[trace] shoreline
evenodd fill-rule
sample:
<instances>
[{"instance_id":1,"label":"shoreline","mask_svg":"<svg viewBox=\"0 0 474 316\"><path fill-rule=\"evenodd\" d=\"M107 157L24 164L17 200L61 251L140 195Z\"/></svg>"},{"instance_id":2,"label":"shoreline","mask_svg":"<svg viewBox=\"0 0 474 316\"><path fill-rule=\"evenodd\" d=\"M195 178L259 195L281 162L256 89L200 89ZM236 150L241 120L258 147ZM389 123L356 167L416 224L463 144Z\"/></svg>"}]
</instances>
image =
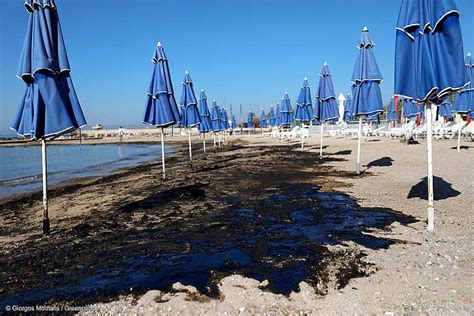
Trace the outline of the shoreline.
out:
<instances>
[{"instance_id":1,"label":"shoreline","mask_svg":"<svg viewBox=\"0 0 474 316\"><path fill-rule=\"evenodd\" d=\"M109 172L102 174L90 176L80 176L71 178L52 185L48 184L48 196L50 195L55 196L59 192L70 191L71 188L89 185L94 182L108 177L131 172L135 169L140 169L149 165L156 165L161 163L161 161L157 161L153 159L145 162L139 162L135 165L132 166L120 167ZM19 200L27 200L34 197L42 200L42 188L31 191L4 197L0 197L0 207L5 204ZM114 144L132 145L137 144L143 145L144 144L151 144L153 145L162 144L158 142L133 140L129 142L96 142L84 145L96 146ZM166 154L167 158L172 158L181 153L187 148L182 142L178 141L172 144L167 144L174 150ZM111 161L106 163L111 165L115 161ZM75 144L65 144L68 146L72 146ZM64 145L62 144L54 144L57 145Z\"/></svg>"}]
</instances>

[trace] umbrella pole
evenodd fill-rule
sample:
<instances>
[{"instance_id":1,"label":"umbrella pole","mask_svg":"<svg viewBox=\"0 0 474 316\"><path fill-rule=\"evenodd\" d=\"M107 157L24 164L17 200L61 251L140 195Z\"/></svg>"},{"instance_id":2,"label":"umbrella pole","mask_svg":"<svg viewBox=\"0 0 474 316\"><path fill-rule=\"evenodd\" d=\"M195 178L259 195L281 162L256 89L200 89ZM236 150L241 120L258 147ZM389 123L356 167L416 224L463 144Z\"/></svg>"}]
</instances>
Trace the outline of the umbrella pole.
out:
<instances>
[{"instance_id":1,"label":"umbrella pole","mask_svg":"<svg viewBox=\"0 0 474 316\"><path fill-rule=\"evenodd\" d=\"M49 235L50 229L50 224L48 212L47 186L47 161L46 146L46 142L43 138L42 141L42 169L43 191L43 235Z\"/></svg>"},{"instance_id":2,"label":"umbrella pole","mask_svg":"<svg viewBox=\"0 0 474 316\"><path fill-rule=\"evenodd\" d=\"M303 133L304 127L304 123L302 123L301 134L301 147L303 150L304 146L304 142Z\"/></svg>"},{"instance_id":3,"label":"umbrella pole","mask_svg":"<svg viewBox=\"0 0 474 316\"><path fill-rule=\"evenodd\" d=\"M189 156L191 162L192 160L192 153L191 138L191 128L188 128L188 135L189 151Z\"/></svg>"},{"instance_id":4,"label":"umbrella pole","mask_svg":"<svg viewBox=\"0 0 474 316\"><path fill-rule=\"evenodd\" d=\"M214 131L213 133L213 138L214 148L216 145L216 136Z\"/></svg>"},{"instance_id":5,"label":"umbrella pole","mask_svg":"<svg viewBox=\"0 0 474 316\"><path fill-rule=\"evenodd\" d=\"M427 226L428 231L434 231L434 198L433 177L432 154L432 109L431 104L428 104L426 109L427 131L427 165L428 169L427 171L428 193L428 228Z\"/></svg>"},{"instance_id":6,"label":"umbrella pole","mask_svg":"<svg viewBox=\"0 0 474 316\"><path fill-rule=\"evenodd\" d=\"M361 148L362 130L362 117L359 117L359 121L358 138L358 142L357 155L356 170L356 174L359 175L360 173L360 154Z\"/></svg>"},{"instance_id":7,"label":"umbrella pole","mask_svg":"<svg viewBox=\"0 0 474 316\"><path fill-rule=\"evenodd\" d=\"M203 145L204 153L206 153L206 139L205 136L206 138L206 133L203 133Z\"/></svg>"},{"instance_id":8,"label":"umbrella pole","mask_svg":"<svg viewBox=\"0 0 474 316\"><path fill-rule=\"evenodd\" d=\"M161 128L161 143L162 151L161 149L162 157L162 170L163 174L162 176L164 181L166 179L165 166L165 160L164 143L164 128Z\"/></svg>"},{"instance_id":9,"label":"umbrella pole","mask_svg":"<svg viewBox=\"0 0 474 316\"><path fill-rule=\"evenodd\" d=\"M320 159L324 158L323 157L323 136L324 128L324 124L322 121L321 126L321 134L320 149Z\"/></svg>"},{"instance_id":10,"label":"umbrella pole","mask_svg":"<svg viewBox=\"0 0 474 316\"><path fill-rule=\"evenodd\" d=\"M462 119L461 117L460 125L458 131L458 137L457 148L457 152L460 152L460 148L461 134L461 126Z\"/></svg>"}]
</instances>

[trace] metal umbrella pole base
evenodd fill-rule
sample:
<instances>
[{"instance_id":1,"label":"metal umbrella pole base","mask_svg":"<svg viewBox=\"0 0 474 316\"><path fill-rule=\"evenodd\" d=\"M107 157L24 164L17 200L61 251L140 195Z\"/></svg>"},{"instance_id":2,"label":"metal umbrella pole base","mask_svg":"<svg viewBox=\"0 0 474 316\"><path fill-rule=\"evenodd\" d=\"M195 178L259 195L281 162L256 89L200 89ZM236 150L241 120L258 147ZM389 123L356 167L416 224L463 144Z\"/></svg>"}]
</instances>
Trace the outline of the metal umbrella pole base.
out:
<instances>
[{"instance_id":1,"label":"metal umbrella pole base","mask_svg":"<svg viewBox=\"0 0 474 316\"><path fill-rule=\"evenodd\" d=\"M431 104L427 104L426 111L427 136L427 172L428 194L428 224L427 231L434 231L434 197L433 176L433 172L432 149L432 108Z\"/></svg>"},{"instance_id":2,"label":"metal umbrella pole base","mask_svg":"<svg viewBox=\"0 0 474 316\"><path fill-rule=\"evenodd\" d=\"M42 173L43 191L43 235L49 235L50 231L50 224L48 210L47 184L47 159L46 146L46 142L43 138L42 143L42 169L43 175Z\"/></svg>"},{"instance_id":3,"label":"metal umbrella pole base","mask_svg":"<svg viewBox=\"0 0 474 316\"><path fill-rule=\"evenodd\" d=\"M360 155L361 148L362 130L362 117L359 117L359 121L358 138L357 156L356 169L356 174L359 175L361 170Z\"/></svg>"}]
</instances>

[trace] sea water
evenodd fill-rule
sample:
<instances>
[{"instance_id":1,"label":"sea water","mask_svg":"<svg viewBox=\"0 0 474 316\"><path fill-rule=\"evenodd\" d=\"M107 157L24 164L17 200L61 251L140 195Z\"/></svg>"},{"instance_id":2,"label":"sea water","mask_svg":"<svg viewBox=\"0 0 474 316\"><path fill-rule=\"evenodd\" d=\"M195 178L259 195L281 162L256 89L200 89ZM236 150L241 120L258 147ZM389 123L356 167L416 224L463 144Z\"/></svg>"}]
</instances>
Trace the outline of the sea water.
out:
<instances>
[{"instance_id":1,"label":"sea water","mask_svg":"<svg viewBox=\"0 0 474 316\"><path fill-rule=\"evenodd\" d=\"M51 186L68 180L91 176L103 175L120 168L132 166L155 159L161 159L161 146L144 144L101 144L99 145L55 145L47 147L48 179L48 185ZM41 146L14 146L10 147L0 147L0 199L14 195L41 190L42 186L42 169ZM165 147L165 152L173 151L170 147Z\"/></svg>"}]
</instances>

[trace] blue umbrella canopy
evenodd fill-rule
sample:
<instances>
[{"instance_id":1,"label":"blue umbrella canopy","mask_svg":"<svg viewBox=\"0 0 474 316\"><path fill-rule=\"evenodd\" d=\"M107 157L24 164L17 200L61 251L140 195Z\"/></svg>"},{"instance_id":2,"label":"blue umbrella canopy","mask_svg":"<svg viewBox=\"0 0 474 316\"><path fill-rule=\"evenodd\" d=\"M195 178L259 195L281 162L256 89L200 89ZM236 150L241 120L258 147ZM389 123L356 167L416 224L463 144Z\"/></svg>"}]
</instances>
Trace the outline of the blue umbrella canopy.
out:
<instances>
[{"instance_id":1,"label":"blue umbrella canopy","mask_svg":"<svg viewBox=\"0 0 474 316\"><path fill-rule=\"evenodd\" d=\"M193 86L193 82L187 70L183 82L183 89L181 98L180 102L181 114L181 124L183 127L190 128L195 126L201 123L200 115L197 106L197 102Z\"/></svg>"},{"instance_id":2,"label":"blue umbrella canopy","mask_svg":"<svg viewBox=\"0 0 474 316\"><path fill-rule=\"evenodd\" d=\"M319 86L316 97L317 103L315 109L314 117L319 121L324 122L334 120L339 118L339 112L334 90L331 73L330 72L327 63L324 63L323 67L320 73L320 79Z\"/></svg>"},{"instance_id":3,"label":"blue umbrella canopy","mask_svg":"<svg viewBox=\"0 0 474 316\"><path fill-rule=\"evenodd\" d=\"M296 106L295 119L299 121L306 122L311 121L313 117L313 111L311 97L310 88L308 83L307 78L305 78L301 87L299 95L296 102Z\"/></svg>"},{"instance_id":4,"label":"blue umbrella canopy","mask_svg":"<svg viewBox=\"0 0 474 316\"><path fill-rule=\"evenodd\" d=\"M253 128L253 113L250 111L249 111L247 119L247 122L248 128Z\"/></svg>"},{"instance_id":5,"label":"blue umbrella canopy","mask_svg":"<svg viewBox=\"0 0 474 316\"><path fill-rule=\"evenodd\" d=\"M271 105L271 108L269 114L269 125L272 127L277 126L276 119L275 111L274 110L273 105Z\"/></svg>"},{"instance_id":6,"label":"blue umbrella canopy","mask_svg":"<svg viewBox=\"0 0 474 316\"><path fill-rule=\"evenodd\" d=\"M344 115L343 120L347 122L353 120L353 116L349 113L352 113L352 108L351 110L352 102L352 98L350 94L348 93L346 97L346 99L344 109Z\"/></svg>"},{"instance_id":7,"label":"blue umbrella canopy","mask_svg":"<svg viewBox=\"0 0 474 316\"><path fill-rule=\"evenodd\" d=\"M403 102L403 116L407 118L414 117L416 117L419 113L417 104L410 99L404 99Z\"/></svg>"},{"instance_id":8,"label":"blue umbrella canopy","mask_svg":"<svg viewBox=\"0 0 474 316\"><path fill-rule=\"evenodd\" d=\"M26 85L26 90L10 127L20 135L27 136L33 139L43 139L54 138L86 125L86 121L83 113L70 76L71 69L68 59L57 9L53 0L26 0L25 6L29 14L29 22L19 63L17 75Z\"/></svg>"},{"instance_id":9,"label":"blue umbrella canopy","mask_svg":"<svg viewBox=\"0 0 474 316\"><path fill-rule=\"evenodd\" d=\"M199 100L199 112L201 116L201 122L198 127L200 132L203 133L209 132L212 128L212 126L209 109L207 103L207 97L203 89L201 92Z\"/></svg>"},{"instance_id":10,"label":"blue umbrella canopy","mask_svg":"<svg viewBox=\"0 0 474 316\"><path fill-rule=\"evenodd\" d=\"M393 96L388 107L387 116L387 120L390 121L396 121L398 120L398 116L395 103L394 100Z\"/></svg>"},{"instance_id":11,"label":"blue umbrella canopy","mask_svg":"<svg viewBox=\"0 0 474 316\"><path fill-rule=\"evenodd\" d=\"M464 88L458 93L460 94L455 95L453 111L458 113L465 114L474 112L474 64L472 58L471 53L468 53L466 57L465 64L467 75L467 79L470 83Z\"/></svg>"},{"instance_id":12,"label":"blue umbrella canopy","mask_svg":"<svg viewBox=\"0 0 474 316\"><path fill-rule=\"evenodd\" d=\"M215 99L213 101L211 109L211 119L212 131L216 132L221 131L224 129L222 125L222 121L221 114L219 107Z\"/></svg>"},{"instance_id":13,"label":"blue umbrella canopy","mask_svg":"<svg viewBox=\"0 0 474 316\"><path fill-rule=\"evenodd\" d=\"M275 126L280 126L281 111L281 107L279 102L278 101L276 106L275 121Z\"/></svg>"},{"instance_id":14,"label":"blue umbrella canopy","mask_svg":"<svg viewBox=\"0 0 474 316\"><path fill-rule=\"evenodd\" d=\"M268 126L267 123L265 111L262 109L260 117L260 127L262 128L266 128Z\"/></svg>"},{"instance_id":15,"label":"blue umbrella canopy","mask_svg":"<svg viewBox=\"0 0 474 316\"><path fill-rule=\"evenodd\" d=\"M379 85L383 78L378 66L374 55L373 48L375 45L366 26L361 33L360 41L358 46L359 52L351 80L352 84L352 93L353 97L352 104L352 114L357 116L362 115L372 116L383 112L383 105L381 93Z\"/></svg>"},{"instance_id":16,"label":"blue umbrella canopy","mask_svg":"<svg viewBox=\"0 0 474 316\"><path fill-rule=\"evenodd\" d=\"M229 129L229 122L227 113L225 109L226 108L221 108L221 119L222 129L225 130Z\"/></svg>"},{"instance_id":17,"label":"blue umbrella canopy","mask_svg":"<svg viewBox=\"0 0 474 316\"><path fill-rule=\"evenodd\" d=\"M395 80L395 94L421 102L428 101L434 104L440 104L448 95L460 90L468 83L463 64L463 45L459 19L459 13L455 0L425 0L421 1L403 0L402 2L396 29Z\"/></svg>"},{"instance_id":18,"label":"blue umbrella canopy","mask_svg":"<svg viewBox=\"0 0 474 316\"><path fill-rule=\"evenodd\" d=\"M452 111L452 106L450 101L449 98L446 98L440 106L439 105L438 115L442 117L451 117L453 116Z\"/></svg>"},{"instance_id":19,"label":"blue umbrella canopy","mask_svg":"<svg viewBox=\"0 0 474 316\"><path fill-rule=\"evenodd\" d=\"M160 42L158 42L152 61L154 65L152 77L147 93L147 97L143 122L163 128L174 124L180 121L180 117L174 94L168 63L168 59Z\"/></svg>"},{"instance_id":20,"label":"blue umbrella canopy","mask_svg":"<svg viewBox=\"0 0 474 316\"><path fill-rule=\"evenodd\" d=\"M232 129L236 129L237 128L237 124L236 120L235 115L236 114L232 113L231 126Z\"/></svg>"},{"instance_id":21,"label":"blue umbrella canopy","mask_svg":"<svg viewBox=\"0 0 474 316\"><path fill-rule=\"evenodd\" d=\"M284 97L282 98L280 116L280 126L288 126L292 124L292 113L293 111L291 106L291 102L287 92L286 92Z\"/></svg>"}]
</instances>

